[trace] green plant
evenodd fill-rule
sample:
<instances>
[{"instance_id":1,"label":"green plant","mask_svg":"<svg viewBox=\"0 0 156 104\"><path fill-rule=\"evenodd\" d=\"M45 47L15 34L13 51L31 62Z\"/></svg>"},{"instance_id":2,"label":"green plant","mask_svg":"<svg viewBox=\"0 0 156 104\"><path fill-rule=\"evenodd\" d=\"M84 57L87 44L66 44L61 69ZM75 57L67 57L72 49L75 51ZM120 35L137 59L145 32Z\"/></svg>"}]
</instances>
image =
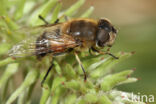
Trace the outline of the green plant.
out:
<instances>
[{"instance_id":1,"label":"green plant","mask_svg":"<svg viewBox=\"0 0 156 104\"><path fill-rule=\"evenodd\" d=\"M62 7L62 3L56 0L52 0L36 3L37 0L16 0L13 2L6 0L1 0L0 3L1 4L0 9L0 69L5 71L0 75L0 102L7 104L12 104L13 102L17 102L17 104L29 104L32 102L31 97L33 95L35 86L39 78L41 81L46 71L41 69L47 69L50 64L50 59L48 56L41 61L37 61L34 57L25 57L17 59L16 60L12 58L7 56L7 52L13 45L21 40L25 39L25 33L19 33L14 30L18 29L22 25L20 24L25 24L31 27L37 25L42 24L42 21L37 18L40 13L45 18L48 16L49 21L52 23L57 19ZM116 73L111 73L112 68L118 63L128 57L132 55L132 53L126 53L120 52L116 54L121 59L117 60L111 57L107 57L103 59L103 55L91 56L93 55L88 55L88 52L84 52L79 55L87 72L88 77L87 82L83 82L83 74L81 69L75 62L75 57L71 54L61 57L55 60L54 63L55 67L50 74L47 79L42 89L42 94L40 100L40 104L56 104L60 103L67 104L94 104L119 104L123 103L128 104L136 104L122 98L122 92L115 90L114 87L120 84L129 83L137 81L137 79L128 77L134 70L127 70L122 72ZM71 18L78 9L84 4L85 0L79 0L69 8L62 13L66 15ZM14 78L21 69L22 75L24 79L18 88L14 88L14 83L13 85ZM87 17L91 14L95 7L90 7L87 11L83 13L80 17ZM10 11L13 7L16 7L14 12ZM54 9L52 15L50 15L52 7Z\"/></svg>"}]
</instances>

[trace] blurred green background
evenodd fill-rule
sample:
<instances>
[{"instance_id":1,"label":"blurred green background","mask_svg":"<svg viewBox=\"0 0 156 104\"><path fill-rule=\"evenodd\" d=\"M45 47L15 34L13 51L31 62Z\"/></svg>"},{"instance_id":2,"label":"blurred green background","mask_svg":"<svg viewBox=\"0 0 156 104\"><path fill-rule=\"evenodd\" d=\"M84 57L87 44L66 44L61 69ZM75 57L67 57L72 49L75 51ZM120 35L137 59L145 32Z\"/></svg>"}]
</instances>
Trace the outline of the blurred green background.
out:
<instances>
[{"instance_id":1,"label":"blurred green background","mask_svg":"<svg viewBox=\"0 0 156 104\"><path fill-rule=\"evenodd\" d=\"M130 58L119 64L118 65L114 70L114 71L118 71L123 69L136 68L136 72L132 75L140 79L138 82L119 86L119 89L130 92L133 92L137 94L144 95L154 95L156 100L156 12L156 1L154 0L149 0L151 1L145 0L93 0L87 0L84 6L81 8L80 13L90 6L94 6L95 8L94 12L91 17L96 19L104 17L109 19L116 27L119 30L117 39L115 44L112 48L111 50L112 52L125 51L135 51L136 53ZM64 4L64 8L66 8L71 4L75 2L77 0L63 0ZM78 13L77 16L79 15Z\"/></svg>"}]
</instances>

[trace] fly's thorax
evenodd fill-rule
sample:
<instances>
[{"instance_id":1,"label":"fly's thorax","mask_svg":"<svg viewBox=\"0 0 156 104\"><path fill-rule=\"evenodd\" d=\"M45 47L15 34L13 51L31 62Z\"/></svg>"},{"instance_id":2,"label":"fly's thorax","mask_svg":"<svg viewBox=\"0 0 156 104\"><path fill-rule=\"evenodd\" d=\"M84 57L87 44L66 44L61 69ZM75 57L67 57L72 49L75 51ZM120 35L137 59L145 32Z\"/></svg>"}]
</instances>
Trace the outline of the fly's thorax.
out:
<instances>
[{"instance_id":1,"label":"fly's thorax","mask_svg":"<svg viewBox=\"0 0 156 104\"><path fill-rule=\"evenodd\" d=\"M81 43L81 48L91 47L94 43L95 45L95 41L97 30L97 22L95 20L89 19L76 19L72 20L66 23L64 23L63 30L63 32L73 37L74 37L75 40L79 42L81 41L82 45Z\"/></svg>"},{"instance_id":2,"label":"fly's thorax","mask_svg":"<svg viewBox=\"0 0 156 104\"><path fill-rule=\"evenodd\" d=\"M75 19L77 20L73 20L67 23L65 26L66 29L63 31L67 32L65 33L68 34L74 37L75 38L82 40L91 41L95 39L96 32L97 30L97 26L95 22L88 19L87 20L85 19Z\"/></svg>"}]
</instances>

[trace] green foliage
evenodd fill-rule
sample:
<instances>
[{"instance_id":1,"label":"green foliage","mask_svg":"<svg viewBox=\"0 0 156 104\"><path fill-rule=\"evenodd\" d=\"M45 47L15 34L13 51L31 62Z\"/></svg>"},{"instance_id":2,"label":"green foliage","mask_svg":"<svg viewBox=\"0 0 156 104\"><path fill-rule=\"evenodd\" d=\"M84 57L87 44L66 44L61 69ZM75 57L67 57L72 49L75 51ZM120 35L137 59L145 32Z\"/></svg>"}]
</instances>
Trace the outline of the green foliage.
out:
<instances>
[{"instance_id":1,"label":"green foliage","mask_svg":"<svg viewBox=\"0 0 156 104\"><path fill-rule=\"evenodd\" d=\"M38 97L40 104L56 104L60 103L65 104L109 104L116 103L116 97L119 96L118 102L123 104L122 95L118 91L114 89L117 85L125 83L129 83L137 81L137 79L128 77L134 70L127 70L122 72L116 73L111 73L112 69L116 64L132 55L132 53L126 53L120 52L116 54L120 59L118 60L114 59L111 57L107 57L103 59L103 55L92 56L94 55L85 56L89 53L85 52L79 55L87 72L88 79L85 83L83 79L83 74L81 68L75 62L75 57L71 54L64 56L59 58L54 61L55 68L51 72L47 79L42 88L38 84L37 88L42 89L42 95ZM24 12L24 9L29 7L28 3L33 2L34 6L36 6L36 0L19 0L21 1L15 0L14 5L10 5L12 1L5 0L1 0L0 13L0 70L4 71L0 77L0 102L7 104L12 104L13 102L17 102L17 104L29 104L33 101L31 98L34 92L34 88L38 80L42 80L47 70L40 70L43 69L47 69L50 64L48 56L41 61L37 61L34 57L25 57L17 59L13 59L6 54L12 45L13 46L19 40L25 39L25 36L20 34L15 34L14 30L22 26L23 23L29 26L34 26L42 23L43 22L37 18L39 14L46 18L46 17L50 15L52 9L54 8L50 21L53 23L58 17L61 10L62 5L61 1L54 0L50 0L44 3L40 6L32 9L28 9L29 11ZM84 4L85 0L79 0L65 11L64 10L63 14L70 17L74 15L77 10ZM15 88L14 80L14 76L20 74L16 72L20 71L21 69L24 79L17 88ZM80 17L89 17L93 11L95 7L91 7L87 10ZM11 14L10 11L14 6L16 6L14 13ZM128 100L123 103L130 104L128 103L134 104ZM9 6L5 6L7 2ZM112 92L117 95L112 95Z\"/></svg>"}]
</instances>

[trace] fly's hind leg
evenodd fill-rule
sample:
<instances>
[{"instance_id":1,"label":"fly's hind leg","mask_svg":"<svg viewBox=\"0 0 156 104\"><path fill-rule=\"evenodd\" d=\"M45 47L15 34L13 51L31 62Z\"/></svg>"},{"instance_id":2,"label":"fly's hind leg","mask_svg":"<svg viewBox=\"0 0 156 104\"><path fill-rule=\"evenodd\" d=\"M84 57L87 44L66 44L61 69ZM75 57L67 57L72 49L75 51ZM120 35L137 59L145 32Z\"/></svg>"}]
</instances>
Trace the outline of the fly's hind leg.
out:
<instances>
[{"instance_id":1,"label":"fly's hind leg","mask_svg":"<svg viewBox=\"0 0 156 104\"><path fill-rule=\"evenodd\" d=\"M40 15L38 16L40 20L41 19L46 25L51 24L45 20L45 18ZM53 23L56 24L58 23L60 19L58 18L59 19L55 19L57 20Z\"/></svg>"},{"instance_id":2,"label":"fly's hind leg","mask_svg":"<svg viewBox=\"0 0 156 104\"><path fill-rule=\"evenodd\" d=\"M53 23L56 24L60 21L60 19L64 18L66 22L67 21L69 20L67 16L65 15L60 16L62 17L57 18L55 22Z\"/></svg>"},{"instance_id":3,"label":"fly's hind leg","mask_svg":"<svg viewBox=\"0 0 156 104\"><path fill-rule=\"evenodd\" d=\"M57 18L55 22L53 23L55 24L59 23L59 22L61 18L65 18L65 21L68 21L68 17L65 15L60 16L62 17ZM45 18L40 15L38 16L39 18L40 19L47 25L50 23L46 21Z\"/></svg>"},{"instance_id":4,"label":"fly's hind leg","mask_svg":"<svg viewBox=\"0 0 156 104\"><path fill-rule=\"evenodd\" d=\"M51 71L54 65L53 63L53 59L51 63L51 64L46 73L42 81L41 82L41 86L42 88L45 81L48 76L49 72Z\"/></svg>"},{"instance_id":5,"label":"fly's hind leg","mask_svg":"<svg viewBox=\"0 0 156 104\"><path fill-rule=\"evenodd\" d=\"M45 20L45 18L40 15L38 16L40 20L41 19L46 25L50 24Z\"/></svg>"},{"instance_id":6,"label":"fly's hind leg","mask_svg":"<svg viewBox=\"0 0 156 104\"><path fill-rule=\"evenodd\" d=\"M88 80L87 79L86 71L85 70L78 56L76 52L74 52L76 59L78 62L84 74L84 81Z\"/></svg>"}]
</instances>

